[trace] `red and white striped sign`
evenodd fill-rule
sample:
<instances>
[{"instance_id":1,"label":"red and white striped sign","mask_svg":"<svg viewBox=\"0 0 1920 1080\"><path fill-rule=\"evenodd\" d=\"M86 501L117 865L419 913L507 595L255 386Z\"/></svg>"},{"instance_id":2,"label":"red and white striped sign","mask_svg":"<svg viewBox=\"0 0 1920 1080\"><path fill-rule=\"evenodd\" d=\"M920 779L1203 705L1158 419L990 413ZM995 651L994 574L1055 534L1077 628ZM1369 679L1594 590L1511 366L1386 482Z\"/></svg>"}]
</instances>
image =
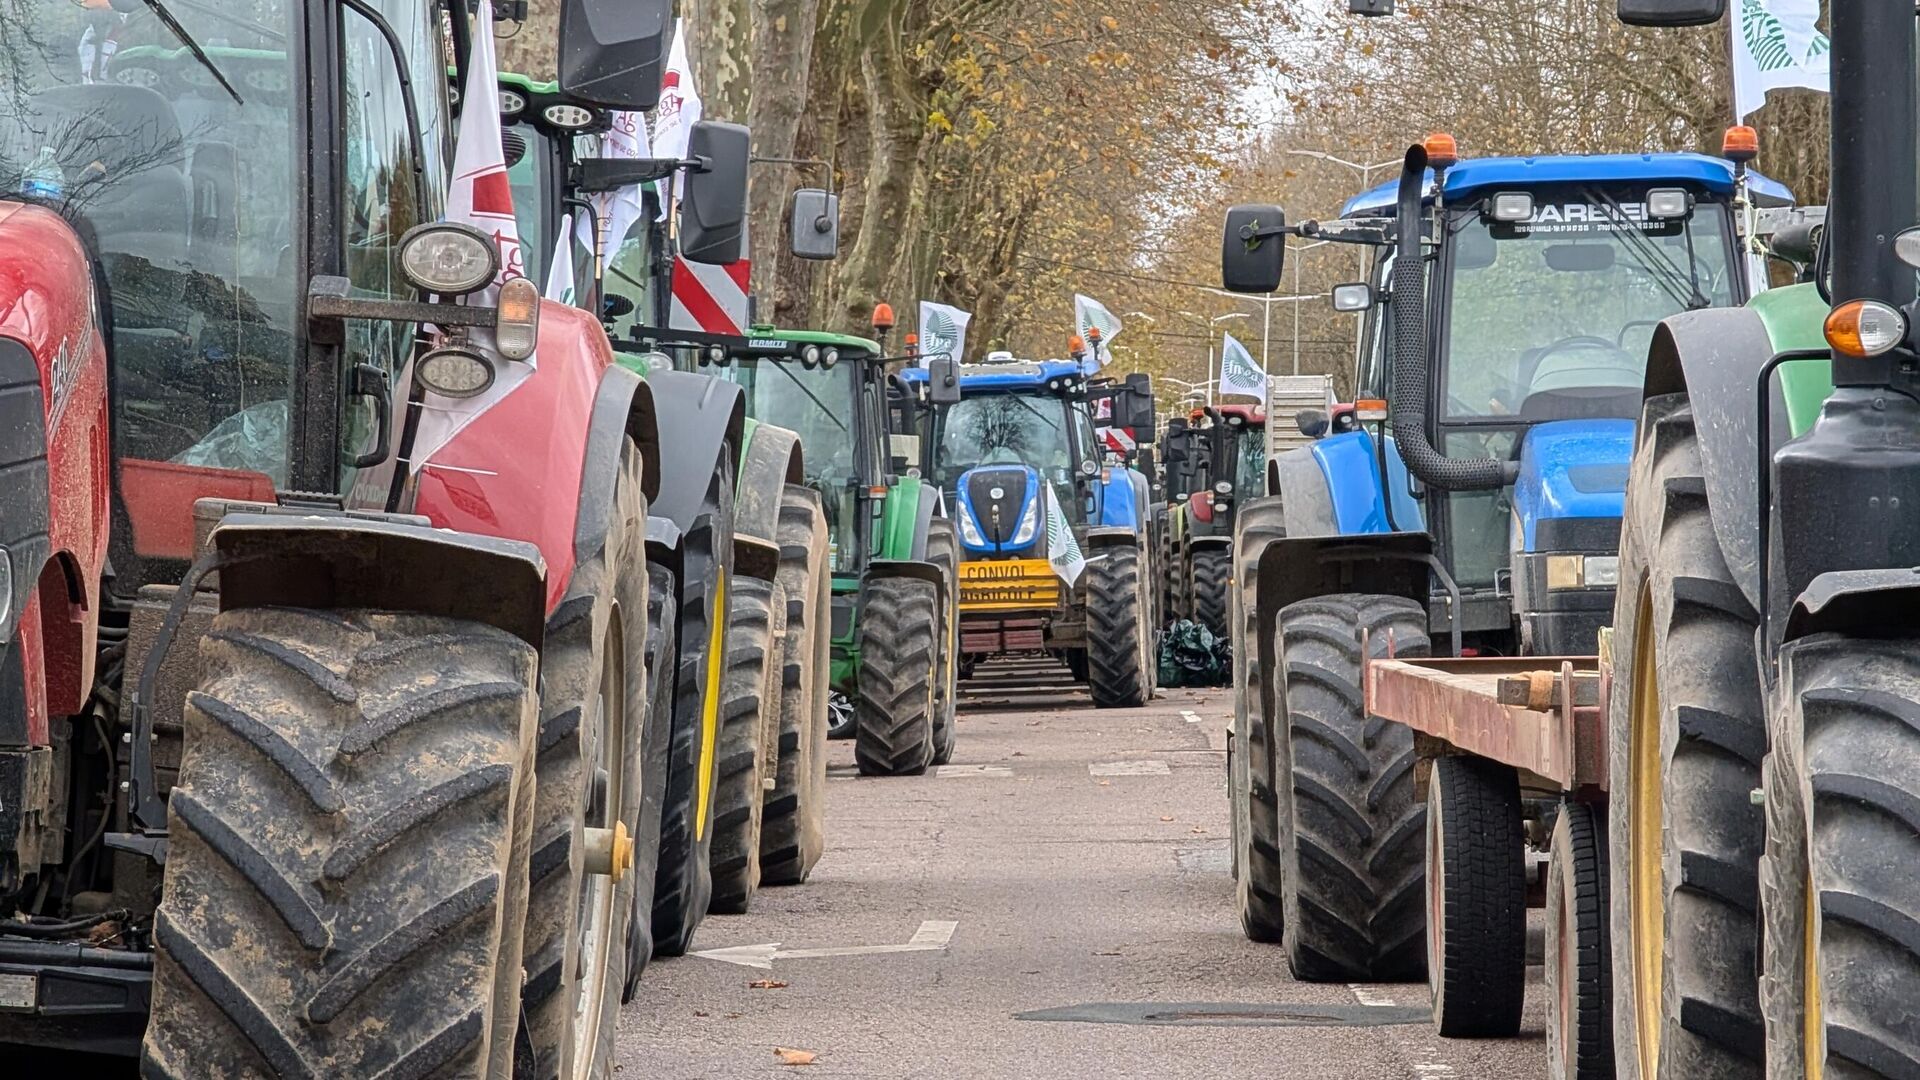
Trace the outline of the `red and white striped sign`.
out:
<instances>
[{"instance_id":1,"label":"red and white striped sign","mask_svg":"<svg viewBox=\"0 0 1920 1080\"><path fill-rule=\"evenodd\" d=\"M1131 429L1122 427L1106 427L1099 430L1103 440L1108 449L1124 456L1137 450L1137 442Z\"/></svg>"},{"instance_id":2,"label":"red and white striped sign","mask_svg":"<svg viewBox=\"0 0 1920 1080\"><path fill-rule=\"evenodd\" d=\"M749 324L748 290L750 279L750 259L725 265L694 264L676 255L672 280L671 328L734 335L745 334Z\"/></svg>"}]
</instances>

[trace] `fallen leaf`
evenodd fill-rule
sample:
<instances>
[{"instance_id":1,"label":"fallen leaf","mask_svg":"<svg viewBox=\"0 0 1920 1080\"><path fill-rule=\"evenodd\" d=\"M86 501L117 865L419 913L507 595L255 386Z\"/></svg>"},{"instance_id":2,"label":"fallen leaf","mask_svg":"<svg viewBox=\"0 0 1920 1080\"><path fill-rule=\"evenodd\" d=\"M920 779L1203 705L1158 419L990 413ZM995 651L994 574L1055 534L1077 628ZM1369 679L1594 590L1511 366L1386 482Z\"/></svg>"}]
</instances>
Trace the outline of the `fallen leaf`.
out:
<instances>
[{"instance_id":1,"label":"fallen leaf","mask_svg":"<svg viewBox=\"0 0 1920 1080\"><path fill-rule=\"evenodd\" d=\"M772 979L760 979L751 981L746 985L750 989L783 989L788 987L788 982Z\"/></svg>"},{"instance_id":2,"label":"fallen leaf","mask_svg":"<svg viewBox=\"0 0 1920 1080\"><path fill-rule=\"evenodd\" d=\"M1098 781L1098 786L1111 786L1111 781L1109 780L1103 779Z\"/></svg>"},{"instance_id":3,"label":"fallen leaf","mask_svg":"<svg viewBox=\"0 0 1920 1080\"><path fill-rule=\"evenodd\" d=\"M1122 955L1121 951L1104 951L1093 953L1097 956L1111 956L1116 957Z\"/></svg>"},{"instance_id":4,"label":"fallen leaf","mask_svg":"<svg viewBox=\"0 0 1920 1080\"><path fill-rule=\"evenodd\" d=\"M810 1050L776 1047L773 1052L779 1060L780 1064L790 1066L801 1066L813 1064L817 1055Z\"/></svg>"},{"instance_id":5,"label":"fallen leaf","mask_svg":"<svg viewBox=\"0 0 1920 1080\"><path fill-rule=\"evenodd\" d=\"M1171 822L1175 820L1174 816L1164 815L1159 818L1163 822Z\"/></svg>"},{"instance_id":6,"label":"fallen leaf","mask_svg":"<svg viewBox=\"0 0 1920 1080\"><path fill-rule=\"evenodd\" d=\"M1202 834L1207 832L1206 828L1197 826L1195 826L1190 831L1195 834Z\"/></svg>"},{"instance_id":7,"label":"fallen leaf","mask_svg":"<svg viewBox=\"0 0 1920 1080\"><path fill-rule=\"evenodd\" d=\"M693 1016L703 1018L711 1016L707 1011L695 1009L697 1010L693 1010Z\"/></svg>"}]
</instances>

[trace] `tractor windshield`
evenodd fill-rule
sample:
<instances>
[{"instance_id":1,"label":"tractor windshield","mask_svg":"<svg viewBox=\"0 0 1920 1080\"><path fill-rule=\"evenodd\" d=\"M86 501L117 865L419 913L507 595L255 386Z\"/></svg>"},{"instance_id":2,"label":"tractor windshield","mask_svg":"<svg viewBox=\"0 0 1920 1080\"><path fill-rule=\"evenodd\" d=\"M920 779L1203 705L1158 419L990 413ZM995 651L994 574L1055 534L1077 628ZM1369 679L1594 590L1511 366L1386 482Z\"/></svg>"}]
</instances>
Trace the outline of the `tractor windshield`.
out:
<instances>
[{"instance_id":1,"label":"tractor windshield","mask_svg":"<svg viewBox=\"0 0 1920 1080\"><path fill-rule=\"evenodd\" d=\"M1054 394L985 393L967 397L943 411L935 448L934 481L944 489L952 489L963 472L980 465L1013 464L1032 466L1057 485L1068 482L1075 464L1075 440L1062 399Z\"/></svg>"},{"instance_id":2,"label":"tractor windshield","mask_svg":"<svg viewBox=\"0 0 1920 1080\"><path fill-rule=\"evenodd\" d=\"M1230 478L1236 493L1245 498L1264 493L1266 461L1265 430L1263 426L1243 425L1233 429L1233 473Z\"/></svg>"},{"instance_id":3,"label":"tractor windshield","mask_svg":"<svg viewBox=\"0 0 1920 1080\"><path fill-rule=\"evenodd\" d=\"M1658 321L1685 310L1733 303L1732 248L1725 205L1702 199L1685 218L1653 219L1645 212L1645 192L1581 190L1536 193L1532 216L1525 221L1494 221L1477 204L1453 213L1449 225L1441 388L1448 418L1516 418L1523 422L1588 416L1633 416L1637 411L1648 346Z\"/></svg>"},{"instance_id":4,"label":"tractor windshield","mask_svg":"<svg viewBox=\"0 0 1920 1080\"><path fill-rule=\"evenodd\" d=\"M701 369L744 386L746 394L746 413L756 420L791 430L801 437L808 485L821 494L828 520L829 532L835 552L855 551L855 493L865 482L858 475L859 451L856 399L860 391L858 362L844 361L831 368L807 368L798 363L767 360L750 360Z\"/></svg>"}]
</instances>

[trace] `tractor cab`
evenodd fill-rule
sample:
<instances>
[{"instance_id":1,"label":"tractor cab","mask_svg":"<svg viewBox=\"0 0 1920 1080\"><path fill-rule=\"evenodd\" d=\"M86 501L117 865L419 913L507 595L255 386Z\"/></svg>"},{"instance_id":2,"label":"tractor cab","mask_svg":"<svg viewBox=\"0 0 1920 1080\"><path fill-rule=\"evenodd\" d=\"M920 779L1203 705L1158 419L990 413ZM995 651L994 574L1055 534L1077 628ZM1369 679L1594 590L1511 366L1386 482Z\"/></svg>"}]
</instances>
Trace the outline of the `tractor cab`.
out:
<instances>
[{"instance_id":1,"label":"tractor cab","mask_svg":"<svg viewBox=\"0 0 1920 1080\"><path fill-rule=\"evenodd\" d=\"M1190 413L1188 429L1201 447L1202 468L1193 470L1186 501L1187 529L1196 534L1231 536L1232 529L1231 509L1236 498L1254 496L1264 491L1267 452L1266 413L1262 406L1246 404L1223 404L1196 408Z\"/></svg>"}]
</instances>

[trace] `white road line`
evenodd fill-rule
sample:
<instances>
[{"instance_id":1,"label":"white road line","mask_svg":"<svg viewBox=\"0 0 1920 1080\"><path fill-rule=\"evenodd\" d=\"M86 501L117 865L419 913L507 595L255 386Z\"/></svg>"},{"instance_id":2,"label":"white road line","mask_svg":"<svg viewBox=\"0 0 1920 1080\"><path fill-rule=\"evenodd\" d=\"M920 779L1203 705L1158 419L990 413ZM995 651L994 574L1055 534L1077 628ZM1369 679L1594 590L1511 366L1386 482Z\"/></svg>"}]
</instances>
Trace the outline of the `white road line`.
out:
<instances>
[{"instance_id":1,"label":"white road line","mask_svg":"<svg viewBox=\"0 0 1920 1080\"><path fill-rule=\"evenodd\" d=\"M1349 988L1360 1004L1372 1007L1394 1007L1399 1004L1388 994L1373 987L1357 984L1350 984Z\"/></svg>"},{"instance_id":2,"label":"white road line","mask_svg":"<svg viewBox=\"0 0 1920 1080\"><path fill-rule=\"evenodd\" d=\"M697 951L693 955L738 965L764 969L771 968L776 959L793 959L866 956L919 952L946 951L957 926L957 921L939 920L925 920L907 943L899 944L798 949L781 949L779 943L763 943L717 949Z\"/></svg>"},{"instance_id":3,"label":"white road line","mask_svg":"<svg viewBox=\"0 0 1920 1080\"><path fill-rule=\"evenodd\" d=\"M1010 777L1013 771L1009 766L985 764L971 765L945 765L936 767L935 774L938 778L996 777Z\"/></svg>"},{"instance_id":4,"label":"white road line","mask_svg":"<svg viewBox=\"0 0 1920 1080\"><path fill-rule=\"evenodd\" d=\"M1186 722L1196 724L1201 722L1201 717L1192 710L1181 710L1181 714Z\"/></svg>"},{"instance_id":5,"label":"white road line","mask_svg":"<svg viewBox=\"0 0 1920 1080\"><path fill-rule=\"evenodd\" d=\"M1127 776L1170 775L1170 767L1166 761L1157 759L1089 763L1088 768L1090 775L1097 777L1106 776Z\"/></svg>"}]
</instances>

